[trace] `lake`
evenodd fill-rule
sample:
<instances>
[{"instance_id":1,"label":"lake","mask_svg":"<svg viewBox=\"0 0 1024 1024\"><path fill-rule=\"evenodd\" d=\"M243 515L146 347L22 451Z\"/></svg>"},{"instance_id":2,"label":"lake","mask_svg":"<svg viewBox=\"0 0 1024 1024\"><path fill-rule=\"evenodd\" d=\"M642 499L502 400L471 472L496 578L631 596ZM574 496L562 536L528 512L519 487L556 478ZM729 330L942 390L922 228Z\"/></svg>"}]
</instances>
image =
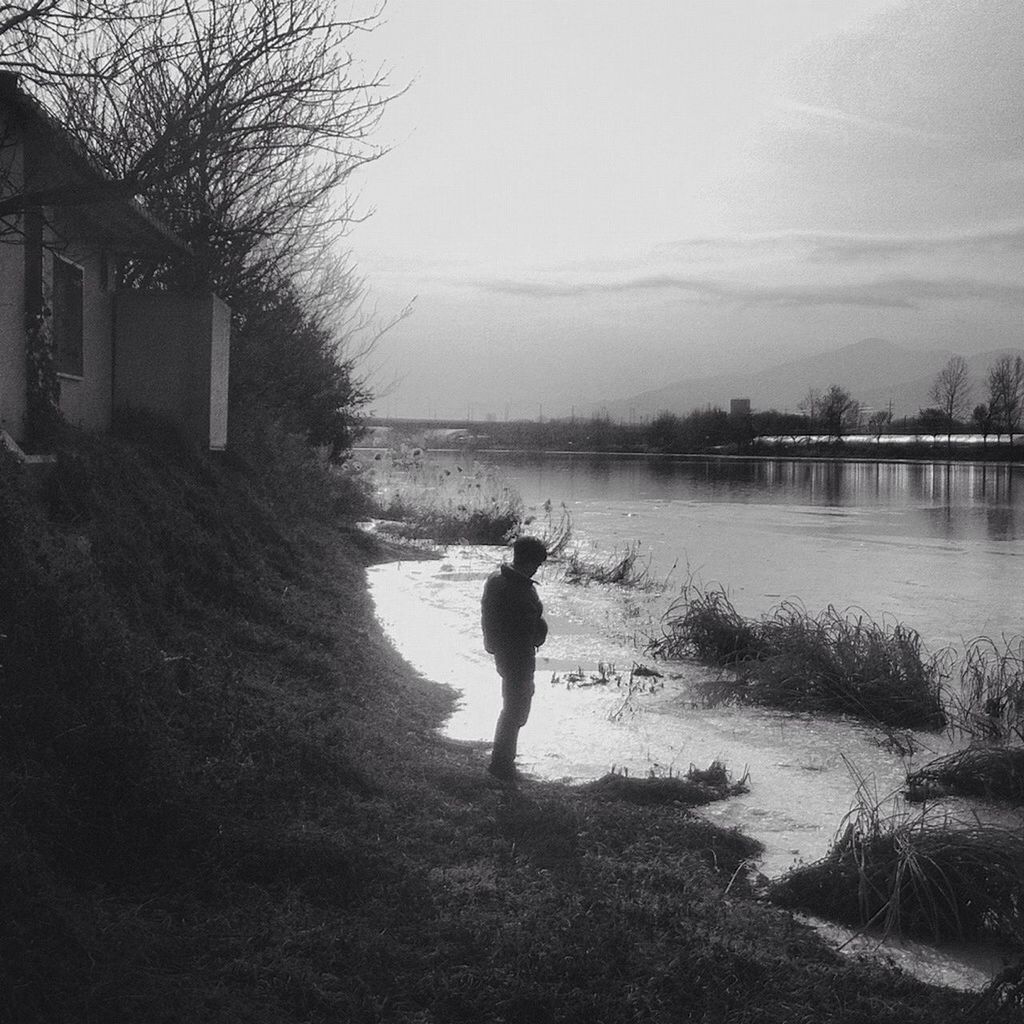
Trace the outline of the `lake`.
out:
<instances>
[{"instance_id":1,"label":"lake","mask_svg":"<svg viewBox=\"0 0 1024 1024\"><path fill-rule=\"evenodd\" d=\"M770 876L823 855L859 793L896 807L906 771L952 749L948 737L917 733L910 757L893 750L882 733L863 723L753 708L705 707L696 690L714 671L690 663L658 664L662 676L653 692L629 694L628 671L635 663L653 664L642 647L686 579L723 586L742 615L758 616L784 600L797 600L813 614L830 605L913 626L932 652L979 635L1015 635L1022 632L1019 600L1024 574L1024 469L1016 466L735 459L704 459L487 453L478 457L521 494L539 531L546 501L569 510L574 544L584 557L600 561L638 542L651 577L667 585L650 591L568 584L553 561L537 574L552 634L539 657L535 709L520 741L521 763L539 777L584 783L614 768L636 774L678 772L722 759L736 778L749 770L751 792L701 811L718 824L738 827L766 845L759 869ZM459 708L445 727L450 736L467 741L489 741L500 701L494 670L479 638L479 599L483 581L503 557L501 549L452 546L439 561L393 563L370 570L370 585L381 621L398 650L428 678L450 685L460 693ZM888 949L912 969L951 984L980 985L991 966L958 951L939 954L908 944ZM950 813L1001 818L1002 810L950 802ZM454 470L469 468L472 457L464 453L430 453Z\"/></svg>"}]
</instances>

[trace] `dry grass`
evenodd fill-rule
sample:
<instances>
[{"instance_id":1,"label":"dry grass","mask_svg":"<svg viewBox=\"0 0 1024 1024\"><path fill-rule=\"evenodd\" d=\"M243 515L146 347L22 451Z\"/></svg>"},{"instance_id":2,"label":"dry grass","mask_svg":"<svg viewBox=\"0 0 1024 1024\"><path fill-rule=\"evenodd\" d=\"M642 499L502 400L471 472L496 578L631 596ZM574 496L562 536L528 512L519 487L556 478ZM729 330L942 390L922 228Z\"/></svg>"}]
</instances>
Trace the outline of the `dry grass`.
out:
<instances>
[{"instance_id":1,"label":"dry grass","mask_svg":"<svg viewBox=\"0 0 1024 1024\"><path fill-rule=\"evenodd\" d=\"M845 924L877 927L884 934L906 935L932 941L971 940L997 940L1020 948L1024 943L1024 837L1017 831L971 822L959 822L929 809L914 813L868 798L862 784L857 805L844 820L828 855L817 863L795 869L771 886L772 898L783 906L802 909Z\"/></svg>"},{"instance_id":2,"label":"dry grass","mask_svg":"<svg viewBox=\"0 0 1024 1024\"><path fill-rule=\"evenodd\" d=\"M942 695L943 660L926 653L916 632L900 624L878 624L864 614L842 613L831 607L814 617L794 602L784 602L757 621L740 616L722 589L704 590L689 582L663 619L661 636L652 640L648 648L655 656L675 659L691 657L732 670L732 674L712 684L720 699L725 693L732 699L806 711L848 714L888 726L939 728L945 723Z\"/></svg>"},{"instance_id":3,"label":"dry grass","mask_svg":"<svg viewBox=\"0 0 1024 1024\"><path fill-rule=\"evenodd\" d=\"M1024 805L1024 748L974 745L936 760L907 776L907 799L921 801L949 796L974 796Z\"/></svg>"},{"instance_id":4,"label":"dry grass","mask_svg":"<svg viewBox=\"0 0 1024 1024\"><path fill-rule=\"evenodd\" d=\"M950 725L957 731L977 740L1024 743L1024 637L1018 636L997 642L987 637L975 638L966 645L960 668L960 688L955 693Z\"/></svg>"},{"instance_id":5,"label":"dry grass","mask_svg":"<svg viewBox=\"0 0 1024 1024\"><path fill-rule=\"evenodd\" d=\"M725 764L716 760L706 769L699 769L692 765L685 775L675 775L670 771L663 775L652 769L646 777L630 776L626 770L612 771L583 787L585 791L605 798L643 805L680 804L687 806L700 806L733 796L749 792L749 776L746 772L740 780L733 782ZM756 852L752 845L750 853Z\"/></svg>"},{"instance_id":6,"label":"dry grass","mask_svg":"<svg viewBox=\"0 0 1024 1024\"><path fill-rule=\"evenodd\" d=\"M522 500L516 491L501 482L492 469L475 463L448 468L431 461L420 447L377 455L367 471L376 497L381 533L401 539L429 540L440 543L506 544L520 532L524 514Z\"/></svg>"},{"instance_id":7,"label":"dry grass","mask_svg":"<svg viewBox=\"0 0 1024 1024\"><path fill-rule=\"evenodd\" d=\"M616 551L602 559L587 558L577 550L572 551L565 560L562 576L567 583L584 586L593 583L626 587L641 590L665 590L671 573L662 581L652 576L650 569L652 556L650 552L644 560L641 550L641 541L634 541L626 545L622 552Z\"/></svg>"},{"instance_id":8,"label":"dry grass","mask_svg":"<svg viewBox=\"0 0 1024 1024\"><path fill-rule=\"evenodd\" d=\"M522 523L522 531L539 538L545 545L549 560L557 560L562 557L573 535L573 527L571 515L564 503L560 504L557 515L552 502L549 498L543 503L541 517L527 516Z\"/></svg>"}]
</instances>

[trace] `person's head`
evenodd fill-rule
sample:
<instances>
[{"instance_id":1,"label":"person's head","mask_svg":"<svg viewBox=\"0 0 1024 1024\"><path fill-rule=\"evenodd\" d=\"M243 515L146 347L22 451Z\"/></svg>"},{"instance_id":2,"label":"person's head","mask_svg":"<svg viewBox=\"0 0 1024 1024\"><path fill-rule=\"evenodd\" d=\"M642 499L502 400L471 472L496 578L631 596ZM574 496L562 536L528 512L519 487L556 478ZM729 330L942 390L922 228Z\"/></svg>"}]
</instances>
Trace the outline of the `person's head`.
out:
<instances>
[{"instance_id":1,"label":"person's head","mask_svg":"<svg viewBox=\"0 0 1024 1024\"><path fill-rule=\"evenodd\" d=\"M545 544L537 537L521 536L516 539L513 545L513 566L520 571L532 576L543 562L547 560L547 550Z\"/></svg>"}]
</instances>

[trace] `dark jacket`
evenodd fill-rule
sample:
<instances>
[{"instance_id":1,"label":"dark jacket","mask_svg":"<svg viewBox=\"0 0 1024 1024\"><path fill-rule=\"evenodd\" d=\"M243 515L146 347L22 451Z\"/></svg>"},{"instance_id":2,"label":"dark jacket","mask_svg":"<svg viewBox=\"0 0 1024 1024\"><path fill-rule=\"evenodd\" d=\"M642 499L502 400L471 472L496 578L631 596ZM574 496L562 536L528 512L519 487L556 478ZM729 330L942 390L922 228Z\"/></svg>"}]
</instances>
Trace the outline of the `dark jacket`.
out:
<instances>
[{"instance_id":1,"label":"dark jacket","mask_svg":"<svg viewBox=\"0 0 1024 1024\"><path fill-rule=\"evenodd\" d=\"M530 654L546 640L547 625L543 617L543 607L533 580L506 564L490 576L485 583L481 605L481 619L485 650L495 655Z\"/></svg>"}]
</instances>

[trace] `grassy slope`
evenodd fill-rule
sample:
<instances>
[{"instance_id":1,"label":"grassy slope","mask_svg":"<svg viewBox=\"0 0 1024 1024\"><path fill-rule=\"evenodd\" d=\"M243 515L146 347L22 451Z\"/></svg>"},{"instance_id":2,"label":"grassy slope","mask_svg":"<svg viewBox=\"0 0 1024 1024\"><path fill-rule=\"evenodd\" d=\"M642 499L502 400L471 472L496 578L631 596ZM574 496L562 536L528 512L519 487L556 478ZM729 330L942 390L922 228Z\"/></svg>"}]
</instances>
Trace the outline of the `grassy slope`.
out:
<instances>
[{"instance_id":1,"label":"grassy slope","mask_svg":"<svg viewBox=\"0 0 1024 1024\"><path fill-rule=\"evenodd\" d=\"M321 525L352 504L295 470L271 499L276 474L205 463L174 443L69 440L53 483L31 500L11 464L0 464L0 854L0 1021L381 1022L712 1021L919 1022L999 1019L973 1000L838 958L787 915L749 898L735 873L752 844L694 820L682 806L635 806L560 786L526 783L518 794L493 785L482 770L483 750L443 741L435 731L452 706L448 692L416 676L386 644L372 615L362 567L378 554L352 529Z\"/></svg>"}]
</instances>

